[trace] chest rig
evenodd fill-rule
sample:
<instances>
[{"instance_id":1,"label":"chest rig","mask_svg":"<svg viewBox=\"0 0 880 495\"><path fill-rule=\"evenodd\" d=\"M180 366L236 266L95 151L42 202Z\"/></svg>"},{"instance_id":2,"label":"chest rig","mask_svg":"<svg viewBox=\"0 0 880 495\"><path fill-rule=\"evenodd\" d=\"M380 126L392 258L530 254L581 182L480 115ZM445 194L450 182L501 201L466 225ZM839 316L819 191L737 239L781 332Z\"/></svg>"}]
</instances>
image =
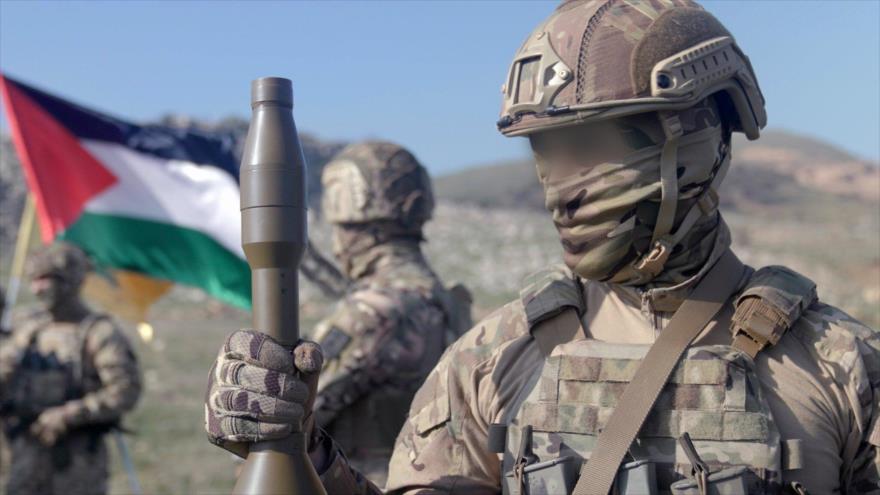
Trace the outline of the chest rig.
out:
<instances>
[{"instance_id":1,"label":"chest rig","mask_svg":"<svg viewBox=\"0 0 880 495\"><path fill-rule=\"evenodd\" d=\"M783 267L766 267L749 275L744 287L731 299L735 308L731 323L731 345L690 346L677 362L618 469L610 492L621 495L670 493L678 495L777 493L783 490L782 470L796 468L798 440L781 438L757 376L753 359L760 350L776 343L816 298L815 285L808 279ZM625 389L629 386L652 345L608 343L585 338L579 317L584 311L582 282L561 266L540 274L521 293L531 332L546 358L535 386L519 398L505 425L493 425L494 449L503 455L503 494L573 494L584 463L592 457L599 436L614 414Z\"/></svg>"},{"instance_id":2,"label":"chest rig","mask_svg":"<svg viewBox=\"0 0 880 495\"><path fill-rule=\"evenodd\" d=\"M10 407L15 415L22 417L34 416L48 408L60 405L68 401L81 398L87 391L98 387L97 378L86 363L86 341L90 331L97 322L106 317L102 315L90 315L71 329L53 328L47 319L36 320L32 326L22 329L22 333L19 337L23 343L24 351L9 389Z\"/></svg>"}]
</instances>

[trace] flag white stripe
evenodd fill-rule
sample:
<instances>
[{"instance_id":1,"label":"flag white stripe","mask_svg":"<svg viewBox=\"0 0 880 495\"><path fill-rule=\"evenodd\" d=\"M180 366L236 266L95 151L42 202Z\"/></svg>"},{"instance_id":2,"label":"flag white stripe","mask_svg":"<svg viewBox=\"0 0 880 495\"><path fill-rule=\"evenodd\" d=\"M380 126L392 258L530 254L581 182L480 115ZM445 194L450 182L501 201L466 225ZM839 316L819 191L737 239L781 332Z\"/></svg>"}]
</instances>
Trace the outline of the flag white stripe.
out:
<instances>
[{"instance_id":1,"label":"flag white stripe","mask_svg":"<svg viewBox=\"0 0 880 495\"><path fill-rule=\"evenodd\" d=\"M241 224L240 213L239 186L227 172L210 165L199 165L187 161L164 159L138 152L119 144L93 140L81 140L82 145L118 178L119 182L87 202L84 209L90 212L126 216L176 225L199 231L211 237L228 250L244 258L240 240Z\"/></svg>"}]
</instances>

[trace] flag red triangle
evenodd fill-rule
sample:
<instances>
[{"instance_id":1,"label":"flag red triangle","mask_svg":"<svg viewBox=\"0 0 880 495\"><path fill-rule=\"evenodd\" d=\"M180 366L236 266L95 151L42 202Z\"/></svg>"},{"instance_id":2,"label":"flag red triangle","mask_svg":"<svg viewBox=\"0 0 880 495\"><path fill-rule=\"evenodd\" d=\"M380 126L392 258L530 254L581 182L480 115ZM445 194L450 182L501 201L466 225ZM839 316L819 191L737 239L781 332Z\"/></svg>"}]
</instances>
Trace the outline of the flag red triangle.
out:
<instances>
[{"instance_id":1,"label":"flag red triangle","mask_svg":"<svg viewBox=\"0 0 880 495\"><path fill-rule=\"evenodd\" d=\"M26 181L36 201L38 215L43 241L50 242L79 217L87 201L118 181L116 177L84 148L76 137L33 100L12 81L0 75L0 82L15 146L23 165Z\"/></svg>"}]
</instances>

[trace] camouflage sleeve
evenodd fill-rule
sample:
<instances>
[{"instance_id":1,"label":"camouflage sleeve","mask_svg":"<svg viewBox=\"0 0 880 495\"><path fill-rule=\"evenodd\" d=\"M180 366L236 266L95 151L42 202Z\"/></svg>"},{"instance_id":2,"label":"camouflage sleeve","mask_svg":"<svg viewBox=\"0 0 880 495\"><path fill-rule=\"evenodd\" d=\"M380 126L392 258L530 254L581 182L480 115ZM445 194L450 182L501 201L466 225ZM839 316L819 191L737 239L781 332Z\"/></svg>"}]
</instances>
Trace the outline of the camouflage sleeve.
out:
<instances>
[{"instance_id":1,"label":"camouflage sleeve","mask_svg":"<svg viewBox=\"0 0 880 495\"><path fill-rule=\"evenodd\" d=\"M500 493L501 467L500 457L488 449L488 425L496 420L530 373L516 368L522 357L536 352L527 331L522 306L517 303L505 306L484 319L449 347L413 399L408 418L398 436L390 463L386 492L394 494L423 494L434 493L479 494Z\"/></svg>"},{"instance_id":2,"label":"camouflage sleeve","mask_svg":"<svg viewBox=\"0 0 880 495\"><path fill-rule=\"evenodd\" d=\"M318 428L313 436L316 446L312 447L312 451L322 450L324 459L323 466L319 471L322 484L328 494L377 495L381 495L382 491L375 485L350 466L342 448L328 435L322 429Z\"/></svg>"},{"instance_id":3,"label":"camouflage sleeve","mask_svg":"<svg viewBox=\"0 0 880 495\"><path fill-rule=\"evenodd\" d=\"M864 368L864 384L855 384L851 392L860 405L861 414L857 414L856 422L860 438L849 469L851 475L847 483L846 493L880 493L880 333L854 322L852 331L857 334L856 345L861 363Z\"/></svg>"},{"instance_id":4,"label":"camouflage sleeve","mask_svg":"<svg viewBox=\"0 0 880 495\"><path fill-rule=\"evenodd\" d=\"M100 388L87 393L80 399L68 402L64 406L69 415L70 428L92 423L112 422L119 419L123 413L133 408L141 393L141 382L137 360L129 341L119 328L111 320L103 319L96 322L89 332L85 345L86 359L90 361L100 381Z\"/></svg>"},{"instance_id":5,"label":"camouflage sleeve","mask_svg":"<svg viewBox=\"0 0 880 495\"><path fill-rule=\"evenodd\" d=\"M767 363L772 380L767 389L776 421L784 438L802 438L805 443L801 453L805 468L782 474L802 483L812 493L880 493L880 333L860 323L839 309L818 302L812 306L778 344L759 356L758 364ZM799 343L806 352L802 354L794 343Z\"/></svg>"},{"instance_id":6,"label":"camouflage sleeve","mask_svg":"<svg viewBox=\"0 0 880 495\"><path fill-rule=\"evenodd\" d=\"M325 365L320 377L317 400L314 408L317 426L326 426L342 411L367 393L390 380L398 380L421 365L421 346L404 340L408 333L401 327L405 324L398 310L400 304L393 293L380 293L376 291L361 291L351 295L341 302L334 314L320 324L315 333L315 339L321 346L325 356Z\"/></svg>"}]
</instances>

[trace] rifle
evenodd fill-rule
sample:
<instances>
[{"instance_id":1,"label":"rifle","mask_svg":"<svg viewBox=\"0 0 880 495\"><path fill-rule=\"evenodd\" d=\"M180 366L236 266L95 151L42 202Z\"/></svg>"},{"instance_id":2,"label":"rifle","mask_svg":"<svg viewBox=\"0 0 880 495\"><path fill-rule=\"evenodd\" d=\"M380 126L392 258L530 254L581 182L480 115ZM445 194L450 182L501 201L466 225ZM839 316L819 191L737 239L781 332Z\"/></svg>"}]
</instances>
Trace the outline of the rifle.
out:
<instances>
[{"instance_id":1,"label":"rifle","mask_svg":"<svg viewBox=\"0 0 880 495\"><path fill-rule=\"evenodd\" d=\"M346 293L351 282L346 276L342 274L334 264L323 256L309 239L300 268L300 270L303 275L318 287L325 296L335 299L339 299Z\"/></svg>"}]
</instances>

